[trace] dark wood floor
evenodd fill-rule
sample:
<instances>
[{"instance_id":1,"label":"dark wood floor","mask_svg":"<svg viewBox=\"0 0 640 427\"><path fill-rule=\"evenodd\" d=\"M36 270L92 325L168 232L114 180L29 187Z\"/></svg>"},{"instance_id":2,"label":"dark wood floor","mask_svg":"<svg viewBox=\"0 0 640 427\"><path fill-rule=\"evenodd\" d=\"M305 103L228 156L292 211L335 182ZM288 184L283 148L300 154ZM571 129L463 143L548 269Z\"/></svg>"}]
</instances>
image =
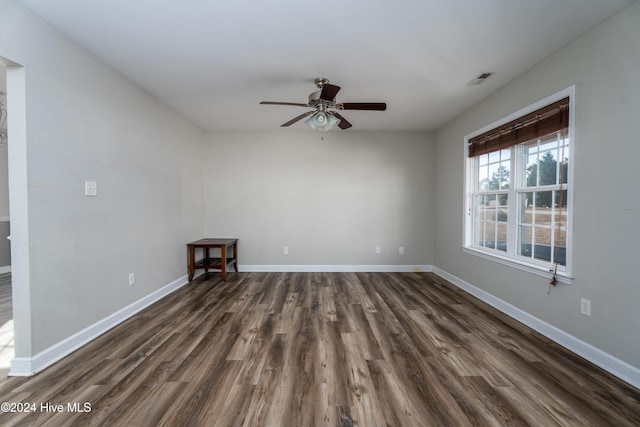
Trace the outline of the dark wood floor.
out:
<instances>
[{"instance_id":1,"label":"dark wood floor","mask_svg":"<svg viewBox=\"0 0 640 427\"><path fill-rule=\"evenodd\" d=\"M466 425L601 426L640 426L640 391L599 369L430 273L233 273L225 283L216 274L200 278L142 312L50 368L31 378L10 378L0 386L0 401L37 403L36 413L0 413L1 425L214 426L462 426ZM43 412L40 406L42 402L64 405L63 413ZM68 404L89 402L91 412L68 412Z\"/></svg>"}]
</instances>

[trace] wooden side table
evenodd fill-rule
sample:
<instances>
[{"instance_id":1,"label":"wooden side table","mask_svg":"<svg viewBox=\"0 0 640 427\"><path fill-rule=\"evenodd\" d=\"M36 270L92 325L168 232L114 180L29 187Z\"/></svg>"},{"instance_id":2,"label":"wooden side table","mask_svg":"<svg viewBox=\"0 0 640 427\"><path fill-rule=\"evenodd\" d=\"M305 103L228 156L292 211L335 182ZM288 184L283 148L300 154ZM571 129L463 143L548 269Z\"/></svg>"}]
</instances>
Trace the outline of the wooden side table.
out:
<instances>
[{"instance_id":1,"label":"wooden side table","mask_svg":"<svg viewBox=\"0 0 640 427\"><path fill-rule=\"evenodd\" d=\"M237 243L238 239L232 238L205 238L187 244L188 254L189 281L193 280L194 274L196 269L204 269L206 273L210 269L220 270L222 275L222 279L226 281L227 266L233 265L237 273L238 271L237 258L238 260ZM197 248L203 249L203 257L199 260L195 261L195 254ZM220 249L220 257L210 257L210 249Z\"/></svg>"}]
</instances>

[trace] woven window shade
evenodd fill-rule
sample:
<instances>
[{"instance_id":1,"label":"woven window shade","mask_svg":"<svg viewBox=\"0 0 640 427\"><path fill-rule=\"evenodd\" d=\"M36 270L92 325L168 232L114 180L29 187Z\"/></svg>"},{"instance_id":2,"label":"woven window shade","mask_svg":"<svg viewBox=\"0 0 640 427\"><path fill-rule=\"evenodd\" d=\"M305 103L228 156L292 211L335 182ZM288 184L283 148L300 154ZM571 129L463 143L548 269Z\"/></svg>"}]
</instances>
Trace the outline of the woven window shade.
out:
<instances>
[{"instance_id":1,"label":"woven window shade","mask_svg":"<svg viewBox=\"0 0 640 427\"><path fill-rule=\"evenodd\" d=\"M515 145L542 137L556 132L561 131L566 134L569 123L569 99L568 97L500 126L483 133L468 140L469 148L469 158L499 150L508 148Z\"/></svg>"}]
</instances>

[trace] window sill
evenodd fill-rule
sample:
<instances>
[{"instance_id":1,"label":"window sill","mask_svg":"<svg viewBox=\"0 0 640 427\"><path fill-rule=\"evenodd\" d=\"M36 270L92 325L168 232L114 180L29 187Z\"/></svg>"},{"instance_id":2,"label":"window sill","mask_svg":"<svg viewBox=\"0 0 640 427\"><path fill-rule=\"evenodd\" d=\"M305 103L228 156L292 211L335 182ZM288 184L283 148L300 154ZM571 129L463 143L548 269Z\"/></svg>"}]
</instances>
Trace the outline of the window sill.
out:
<instances>
[{"instance_id":1,"label":"window sill","mask_svg":"<svg viewBox=\"0 0 640 427\"><path fill-rule=\"evenodd\" d=\"M494 262L511 267L536 275L543 277L551 280L552 274L548 266L537 265L525 262L506 256L501 256L493 252L485 251L471 247L463 247L463 252L469 254ZM563 272L558 271L557 276L558 283L570 285L573 284L574 277L572 277Z\"/></svg>"}]
</instances>

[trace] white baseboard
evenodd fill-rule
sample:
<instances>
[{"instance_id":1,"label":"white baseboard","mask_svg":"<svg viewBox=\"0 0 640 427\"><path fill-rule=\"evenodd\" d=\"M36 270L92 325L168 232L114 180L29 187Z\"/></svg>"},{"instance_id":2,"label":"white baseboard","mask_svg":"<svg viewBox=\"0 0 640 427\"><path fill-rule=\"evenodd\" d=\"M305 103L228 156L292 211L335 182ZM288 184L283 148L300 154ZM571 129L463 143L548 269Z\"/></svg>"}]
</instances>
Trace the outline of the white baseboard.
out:
<instances>
[{"instance_id":1,"label":"white baseboard","mask_svg":"<svg viewBox=\"0 0 640 427\"><path fill-rule=\"evenodd\" d=\"M568 333L550 324L545 322L518 308L455 276L435 266L433 272L467 292L533 329L543 335L601 368L637 388L640 388L640 369L588 343L583 341Z\"/></svg>"},{"instance_id":2,"label":"white baseboard","mask_svg":"<svg viewBox=\"0 0 640 427\"><path fill-rule=\"evenodd\" d=\"M431 265L238 265L240 272L431 272L433 268Z\"/></svg>"},{"instance_id":3,"label":"white baseboard","mask_svg":"<svg viewBox=\"0 0 640 427\"><path fill-rule=\"evenodd\" d=\"M11 359L10 366L10 370L7 376L30 376L36 373L31 370L32 363L31 362L31 358L23 358L15 357Z\"/></svg>"},{"instance_id":4,"label":"white baseboard","mask_svg":"<svg viewBox=\"0 0 640 427\"><path fill-rule=\"evenodd\" d=\"M14 357L11 361L9 376L30 376L46 368L129 318L160 299L180 288L188 283L187 276L185 275L131 304L86 328L59 342L30 358Z\"/></svg>"}]
</instances>

